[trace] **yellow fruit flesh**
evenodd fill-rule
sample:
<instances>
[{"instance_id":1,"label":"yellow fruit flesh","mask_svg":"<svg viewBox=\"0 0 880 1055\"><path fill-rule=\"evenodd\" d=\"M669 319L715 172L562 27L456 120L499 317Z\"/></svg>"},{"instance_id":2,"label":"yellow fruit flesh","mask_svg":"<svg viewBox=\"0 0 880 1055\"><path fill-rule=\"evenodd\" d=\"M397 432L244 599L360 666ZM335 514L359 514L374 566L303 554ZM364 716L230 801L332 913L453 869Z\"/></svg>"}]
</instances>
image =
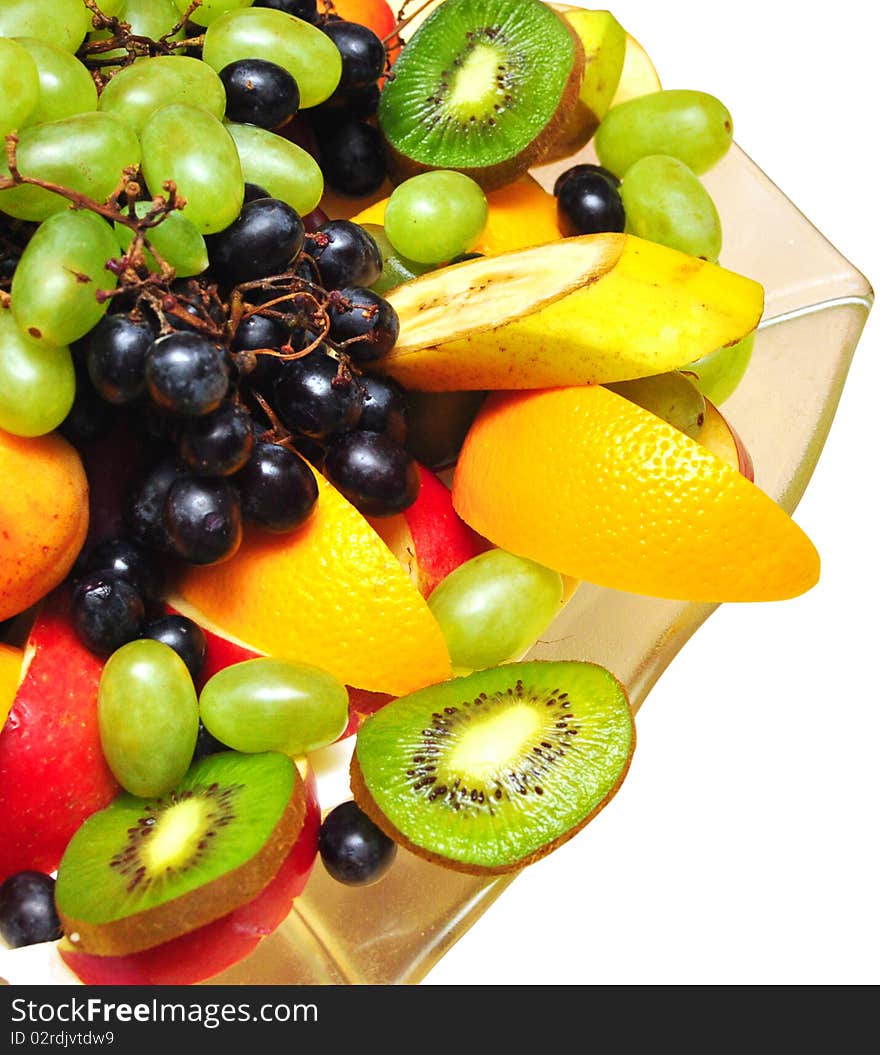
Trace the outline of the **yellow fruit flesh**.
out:
<instances>
[{"instance_id":1,"label":"yellow fruit flesh","mask_svg":"<svg viewBox=\"0 0 880 1055\"><path fill-rule=\"evenodd\" d=\"M23 656L22 650L0 643L0 729L5 722L11 708L20 681Z\"/></svg>"},{"instance_id":2,"label":"yellow fruit flesh","mask_svg":"<svg viewBox=\"0 0 880 1055\"><path fill-rule=\"evenodd\" d=\"M819 557L809 539L781 508L735 469L668 424L602 386L492 395L472 427L458 462L452 491L455 508L465 521L497 545L579 579L615 589L663 598L708 602L776 600L800 595L818 581Z\"/></svg>"}]
</instances>

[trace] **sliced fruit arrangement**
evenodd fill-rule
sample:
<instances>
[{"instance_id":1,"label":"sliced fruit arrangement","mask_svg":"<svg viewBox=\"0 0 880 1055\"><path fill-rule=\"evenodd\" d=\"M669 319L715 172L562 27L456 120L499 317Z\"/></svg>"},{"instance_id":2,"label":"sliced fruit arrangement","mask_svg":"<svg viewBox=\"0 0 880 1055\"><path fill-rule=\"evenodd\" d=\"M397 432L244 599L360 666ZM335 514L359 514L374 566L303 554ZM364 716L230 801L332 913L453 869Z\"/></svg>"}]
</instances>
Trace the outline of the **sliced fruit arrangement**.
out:
<instances>
[{"instance_id":1,"label":"sliced fruit arrangement","mask_svg":"<svg viewBox=\"0 0 880 1055\"><path fill-rule=\"evenodd\" d=\"M397 699L368 720L359 733L352 761L352 788L356 801L382 830L417 854L464 872L495 875L525 866L573 836L616 792L629 766L636 736L625 692L609 672L592 664L531 662L485 670Z\"/></svg>"}]
</instances>

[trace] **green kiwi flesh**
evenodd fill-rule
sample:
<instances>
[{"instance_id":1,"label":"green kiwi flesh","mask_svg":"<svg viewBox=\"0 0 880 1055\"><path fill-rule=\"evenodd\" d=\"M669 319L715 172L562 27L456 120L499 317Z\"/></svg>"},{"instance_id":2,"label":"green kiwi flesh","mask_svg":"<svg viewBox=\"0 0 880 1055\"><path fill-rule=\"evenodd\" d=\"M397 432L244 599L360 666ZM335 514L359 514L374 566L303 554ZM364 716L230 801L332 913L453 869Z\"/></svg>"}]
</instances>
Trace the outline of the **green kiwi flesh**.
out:
<instances>
[{"instance_id":1,"label":"green kiwi flesh","mask_svg":"<svg viewBox=\"0 0 880 1055\"><path fill-rule=\"evenodd\" d=\"M54 896L64 932L76 949L96 955L123 955L144 950L205 925L253 899L274 876L302 830L306 805L305 787L293 761L281 753L244 754L225 752L206 757L194 764L178 787L160 798L147 801L125 793L85 821L72 838L59 866Z\"/></svg>"},{"instance_id":2,"label":"green kiwi flesh","mask_svg":"<svg viewBox=\"0 0 880 1055\"><path fill-rule=\"evenodd\" d=\"M468 174L487 191L511 182L537 163L556 138L577 98L584 69L584 50L578 36L560 16L540 0L445 0L404 46L380 99L379 124L386 141L392 179L398 181L431 168L454 169Z\"/></svg>"},{"instance_id":3,"label":"green kiwi flesh","mask_svg":"<svg viewBox=\"0 0 880 1055\"><path fill-rule=\"evenodd\" d=\"M635 729L625 690L608 670L588 662L535 662L504 665L432 686L389 703L366 721L358 733L351 765L351 788L356 802L387 835L422 857L471 874L502 874L535 861L574 835L612 798L627 772L635 743Z\"/></svg>"}]
</instances>

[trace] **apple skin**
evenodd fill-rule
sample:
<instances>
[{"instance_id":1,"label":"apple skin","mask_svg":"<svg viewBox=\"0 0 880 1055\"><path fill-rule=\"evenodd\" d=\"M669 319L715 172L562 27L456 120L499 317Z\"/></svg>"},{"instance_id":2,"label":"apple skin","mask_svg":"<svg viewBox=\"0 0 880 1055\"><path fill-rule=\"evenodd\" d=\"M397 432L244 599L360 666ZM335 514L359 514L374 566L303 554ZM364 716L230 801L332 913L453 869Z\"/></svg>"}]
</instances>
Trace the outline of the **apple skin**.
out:
<instances>
[{"instance_id":1,"label":"apple skin","mask_svg":"<svg viewBox=\"0 0 880 1055\"><path fill-rule=\"evenodd\" d=\"M25 649L24 675L0 738L0 881L20 870L54 871L71 837L86 817L107 805L120 789L104 759L100 742L97 714L97 689L104 663L81 644L71 623L69 591L63 586L42 601Z\"/></svg>"},{"instance_id":2,"label":"apple skin","mask_svg":"<svg viewBox=\"0 0 880 1055\"><path fill-rule=\"evenodd\" d=\"M466 524L454 510L449 489L437 475L420 465L420 487L417 499L407 510L392 517L371 519L370 523L406 569L423 596L427 598L443 578L460 565L490 548L491 544Z\"/></svg>"},{"instance_id":3,"label":"apple skin","mask_svg":"<svg viewBox=\"0 0 880 1055\"><path fill-rule=\"evenodd\" d=\"M714 454L738 470L749 482L754 482L754 465L750 454L743 440L729 422L713 403L707 400L703 424L697 438L698 442L704 446Z\"/></svg>"},{"instance_id":4,"label":"apple skin","mask_svg":"<svg viewBox=\"0 0 880 1055\"><path fill-rule=\"evenodd\" d=\"M212 923L148 950L126 956L100 957L77 951L63 939L59 946L59 953L66 964L86 985L181 985L194 984L213 977L242 960L254 950L261 940L280 926L291 910L294 899L303 892L316 859L321 818L316 793L316 779L310 769L305 781L308 798L303 828L296 842L276 875L256 898Z\"/></svg>"}]
</instances>

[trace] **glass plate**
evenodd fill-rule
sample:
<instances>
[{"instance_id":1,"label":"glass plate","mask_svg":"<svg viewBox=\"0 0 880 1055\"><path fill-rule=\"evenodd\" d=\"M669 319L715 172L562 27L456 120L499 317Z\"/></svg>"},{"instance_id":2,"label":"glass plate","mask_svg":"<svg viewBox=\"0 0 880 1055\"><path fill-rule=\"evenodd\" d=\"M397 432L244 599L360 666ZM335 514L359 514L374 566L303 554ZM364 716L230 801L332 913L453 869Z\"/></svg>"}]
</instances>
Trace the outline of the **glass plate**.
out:
<instances>
[{"instance_id":1,"label":"glass plate","mask_svg":"<svg viewBox=\"0 0 880 1055\"><path fill-rule=\"evenodd\" d=\"M734 146L728 157L704 178L725 223L724 265L763 282L767 307L748 374L723 411L746 442L756 465L756 483L791 513L802 496L827 437L857 341L871 307L872 295L868 281L816 230L741 150ZM401 851L391 872L378 885L358 890L331 881L318 862L308 886L286 922L247 959L210 981L214 984L417 984L516 876L484 881L442 869ZM637 710L658 678L715 606L660 601L581 584L545 637L529 654L533 658L590 660L608 666L624 683ZM326 810L348 796L347 770L351 741L323 751L317 761L321 804ZM26 949L0 955L2 970L13 981L73 981L54 955L47 965L44 951L38 965ZM535 173L549 189L557 171L573 163L571 159ZM809 346L813 355L806 361L802 351Z\"/></svg>"}]
</instances>

